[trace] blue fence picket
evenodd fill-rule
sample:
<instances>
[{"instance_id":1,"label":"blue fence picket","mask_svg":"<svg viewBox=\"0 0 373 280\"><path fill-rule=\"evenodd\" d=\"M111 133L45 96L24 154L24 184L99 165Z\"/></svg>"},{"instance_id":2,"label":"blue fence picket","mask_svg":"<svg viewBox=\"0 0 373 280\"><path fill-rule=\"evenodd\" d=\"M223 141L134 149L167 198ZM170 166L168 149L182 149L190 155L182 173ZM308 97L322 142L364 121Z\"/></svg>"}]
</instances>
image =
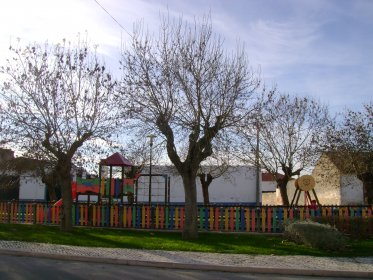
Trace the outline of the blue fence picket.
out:
<instances>
[{"instance_id":1,"label":"blue fence picket","mask_svg":"<svg viewBox=\"0 0 373 280\"><path fill-rule=\"evenodd\" d=\"M170 216L169 221L169 229L173 230L174 228L174 207L170 207L169 212L170 213L169 218Z\"/></svg>"},{"instance_id":2,"label":"blue fence picket","mask_svg":"<svg viewBox=\"0 0 373 280\"><path fill-rule=\"evenodd\" d=\"M207 207L203 209L204 215L204 229L207 230L209 229L209 210Z\"/></svg>"}]
</instances>

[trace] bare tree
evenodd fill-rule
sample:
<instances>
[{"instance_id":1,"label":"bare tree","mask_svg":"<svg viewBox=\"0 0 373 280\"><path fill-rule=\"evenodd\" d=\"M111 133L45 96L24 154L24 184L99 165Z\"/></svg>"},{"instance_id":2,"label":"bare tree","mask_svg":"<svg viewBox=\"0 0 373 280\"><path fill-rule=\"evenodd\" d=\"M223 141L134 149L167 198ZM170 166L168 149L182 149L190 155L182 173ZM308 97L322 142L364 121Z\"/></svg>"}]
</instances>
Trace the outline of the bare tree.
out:
<instances>
[{"instance_id":1,"label":"bare tree","mask_svg":"<svg viewBox=\"0 0 373 280\"><path fill-rule=\"evenodd\" d=\"M69 231L72 227L72 205L71 176L72 162L78 154L78 150L89 143L98 146L95 140L108 138L114 128L119 125L119 117L117 107L113 92L116 83L97 58L96 52L91 50L85 42L81 41L76 47L66 42L55 46L35 44L23 47L11 47L12 56L0 70L3 82L0 94L3 123L2 136L16 149L40 159L44 159L52 164L51 174L60 187L63 200L63 210L62 229Z\"/></svg>"},{"instance_id":2,"label":"bare tree","mask_svg":"<svg viewBox=\"0 0 373 280\"><path fill-rule=\"evenodd\" d=\"M211 156L201 163L197 175L199 178L201 184L204 206L210 204L209 188L213 181L218 178L223 177L226 179L230 179L231 175L236 169L233 163L234 160L233 151L231 148L230 144L232 140L226 135L222 136L224 137L218 136L213 143L213 152Z\"/></svg>"},{"instance_id":3,"label":"bare tree","mask_svg":"<svg viewBox=\"0 0 373 280\"><path fill-rule=\"evenodd\" d=\"M197 210L196 177L201 162L213 154L212 141L223 131L238 124L248 114L251 96L258 85L259 81L248 67L248 62L244 50L239 50L231 55L227 55L223 50L221 39L213 35L210 19L204 19L202 23L196 23L189 25L181 20L171 20L167 18L163 18L158 39L143 33L140 27L135 30L131 48L123 52L121 63L123 67L122 90L122 97L133 113L132 117L142 126L150 128L155 134L162 135L165 141L168 157L182 177L185 195L185 224L183 234L184 239L198 238L197 223ZM183 149L188 152L182 154Z\"/></svg>"},{"instance_id":4,"label":"bare tree","mask_svg":"<svg viewBox=\"0 0 373 280\"><path fill-rule=\"evenodd\" d=\"M243 149L241 150L242 156L247 161L254 164L260 164L260 166L275 177L277 186L280 190L282 201L284 205L289 205L289 201L287 193L287 183L294 175L299 175L301 171L312 166L318 158L321 144L325 141L324 134L330 120L327 107L312 99L304 97L295 97L285 94L277 94L269 98L265 105L260 107L257 120L254 124L250 124L242 131L245 139ZM257 137L253 137L256 133Z\"/></svg>"},{"instance_id":5,"label":"bare tree","mask_svg":"<svg viewBox=\"0 0 373 280\"><path fill-rule=\"evenodd\" d=\"M327 150L330 156L336 160L343 169L344 172L357 174L357 176L363 183L364 202L367 204L373 203L373 104L372 102L365 105L362 111L346 110L342 116L342 120L331 125L328 130L328 137Z\"/></svg>"}]
</instances>

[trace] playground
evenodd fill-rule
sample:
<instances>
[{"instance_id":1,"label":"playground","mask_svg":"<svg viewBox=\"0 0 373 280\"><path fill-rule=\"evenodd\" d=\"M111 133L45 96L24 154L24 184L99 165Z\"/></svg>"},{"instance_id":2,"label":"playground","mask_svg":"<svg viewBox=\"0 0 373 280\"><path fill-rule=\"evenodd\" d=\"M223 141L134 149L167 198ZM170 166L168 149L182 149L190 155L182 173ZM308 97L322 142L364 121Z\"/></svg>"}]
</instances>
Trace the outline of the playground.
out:
<instances>
[{"instance_id":1,"label":"playground","mask_svg":"<svg viewBox=\"0 0 373 280\"><path fill-rule=\"evenodd\" d=\"M75 177L72 181L72 193L74 201L72 212L72 224L78 226L121 228L133 229L184 230L185 211L184 203L170 203L170 176L163 174L143 174L128 160L118 153L116 153L100 161L99 168L99 176L95 178L89 178ZM311 219L321 219L337 224L344 231L363 232L369 235L373 234L372 211L371 206L321 206L314 190L315 183L311 177L307 176L298 179L291 207L277 206L258 206L245 203L215 203L208 205L198 204L198 230L203 231L226 232L248 232L279 233L283 232L283 225L289 221ZM61 214L63 201L59 199L58 203L42 202L12 201L0 202L0 223L59 225L61 221ZM304 205L299 205L299 199L302 191L306 199Z\"/></svg>"},{"instance_id":2,"label":"playground","mask_svg":"<svg viewBox=\"0 0 373 280\"><path fill-rule=\"evenodd\" d=\"M72 181L72 196L75 203L80 202L95 203L108 205L117 204L127 204L131 205L139 203L147 203L151 205L152 201L166 204L170 202L170 177L166 174L142 174L141 171L122 155L118 153L117 152L105 159L101 160L99 166L99 176L96 178L79 177L75 176ZM63 200L59 199L54 205L59 206L63 205Z\"/></svg>"}]
</instances>

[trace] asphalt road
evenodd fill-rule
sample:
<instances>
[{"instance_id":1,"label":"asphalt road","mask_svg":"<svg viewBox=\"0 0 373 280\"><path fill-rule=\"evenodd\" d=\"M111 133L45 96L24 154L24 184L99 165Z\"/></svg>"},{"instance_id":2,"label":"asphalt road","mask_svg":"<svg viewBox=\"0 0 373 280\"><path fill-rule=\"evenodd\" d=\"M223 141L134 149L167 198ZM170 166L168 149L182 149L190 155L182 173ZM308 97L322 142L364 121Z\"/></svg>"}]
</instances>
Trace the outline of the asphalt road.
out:
<instances>
[{"instance_id":1,"label":"asphalt road","mask_svg":"<svg viewBox=\"0 0 373 280\"><path fill-rule=\"evenodd\" d=\"M13 256L9 255L0 255L0 280L14 279L21 280L42 280L46 279L51 280L67 279L78 280L88 279L86 280L103 279L107 280L116 279L125 279L150 280L158 279L167 280L171 279L186 280L198 279L209 280L213 280L230 279L234 280L247 279L272 279L276 280L299 279L349 279L347 278L313 277L297 276L290 276L263 274L233 273L206 271L190 270L168 269L106 264L101 264L85 262L58 260L53 260L42 258Z\"/></svg>"}]
</instances>

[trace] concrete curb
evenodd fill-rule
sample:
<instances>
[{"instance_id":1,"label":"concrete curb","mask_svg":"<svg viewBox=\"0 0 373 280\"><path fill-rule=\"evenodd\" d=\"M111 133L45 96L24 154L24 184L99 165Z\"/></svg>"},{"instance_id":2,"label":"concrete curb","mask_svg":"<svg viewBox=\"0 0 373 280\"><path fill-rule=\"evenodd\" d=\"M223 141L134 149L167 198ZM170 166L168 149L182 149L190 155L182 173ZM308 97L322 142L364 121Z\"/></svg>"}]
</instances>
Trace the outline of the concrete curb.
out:
<instances>
[{"instance_id":1,"label":"concrete curb","mask_svg":"<svg viewBox=\"0 0 373 280\"><path fill-rule=\"evenodd\" d=\"M373 272L351 271L320 270L298 269L274 268L247 266L246 267L232 266L207 265L201 264L192 264L178 263L137 260L93 257L83 256L65 255L33 252L14 250L0 249L0 254L16 256L45 258L50 259L71 261L75 261L121 265L138 266L160 268L193 270L244 273L272 274L285 275L310 276L329 277L361 278L373 279Z\"/></svg>"}]
</instances>

